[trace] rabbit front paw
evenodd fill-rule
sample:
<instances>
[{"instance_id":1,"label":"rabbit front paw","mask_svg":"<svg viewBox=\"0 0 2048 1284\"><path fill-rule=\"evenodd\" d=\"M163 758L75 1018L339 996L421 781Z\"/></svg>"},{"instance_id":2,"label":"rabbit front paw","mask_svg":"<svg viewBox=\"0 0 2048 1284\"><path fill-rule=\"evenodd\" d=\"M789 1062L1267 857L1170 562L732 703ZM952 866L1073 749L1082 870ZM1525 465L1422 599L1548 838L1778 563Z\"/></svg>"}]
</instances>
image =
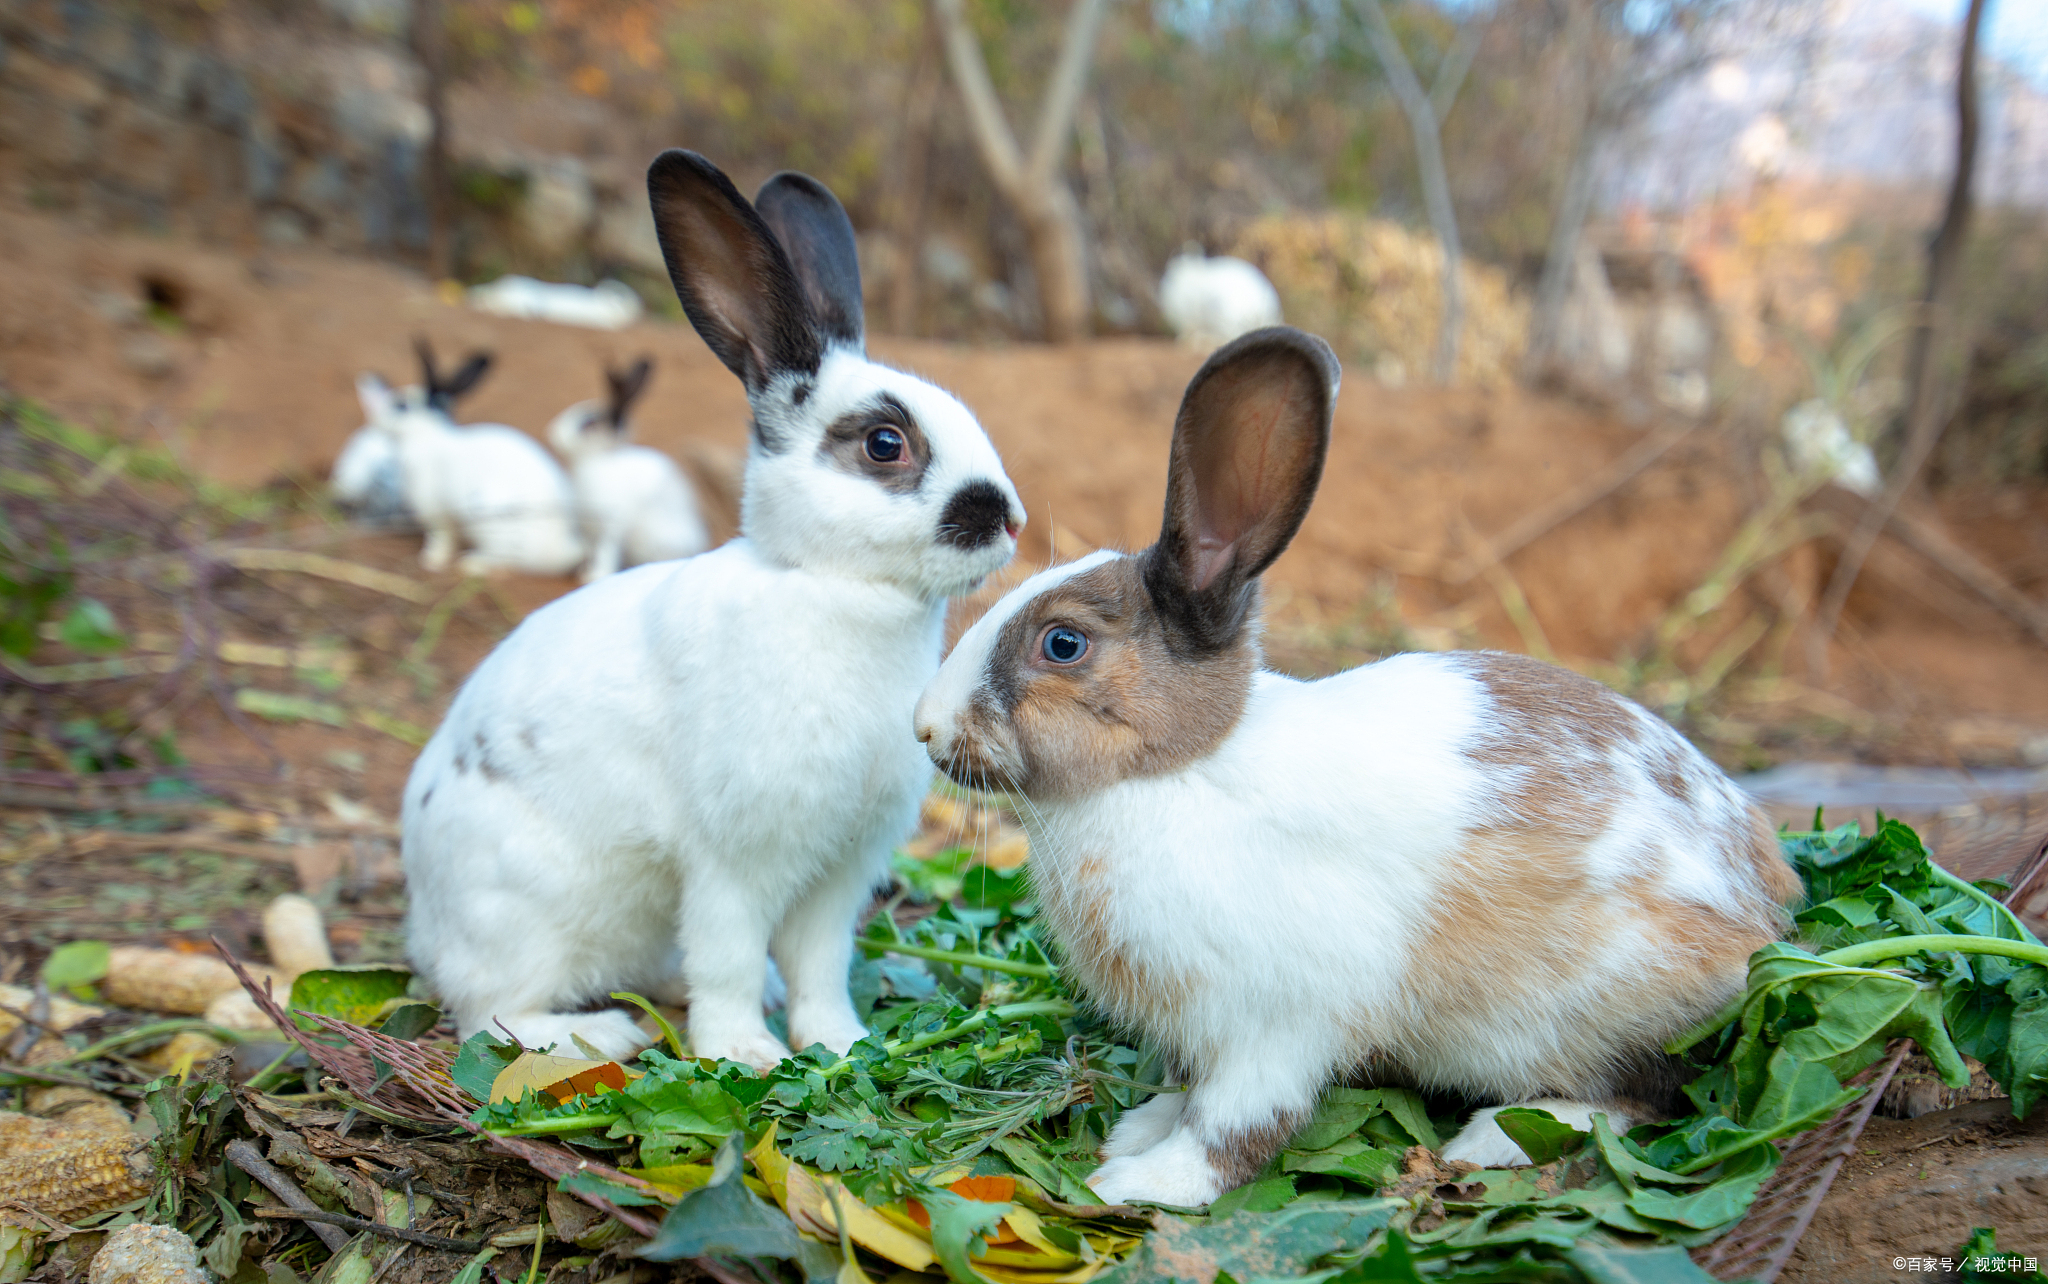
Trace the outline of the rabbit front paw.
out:
<instances>
[{"instance_id":1,"label":"rabbit front paw","mask_svg":"<svg viewBox=\"0 0 2048 1284\"><path fill-rule=\"evenodd\" d=\"M822 1044L835 1054L844 1055L851 1046L869 1034L868 1029L850 1012L821 1017L800 1018L793 1013L790 1023L793 1047L806 1048L814 1044Z\"/></svg>"},{"instance_id":2,"label":"rabbit front paw","mask_svg":"<svg viewBox=\"0 0 2048 1284\"><path fill-rule=\"evenodd\" d=\"M732 1061L750 1065L765 1073L791 1056L790 1049L764 1029L755 1032L721 1034L700 1037L694 1029L690 1036L691 1051L697 1056Z\"/></svg>"},{"instance_id":3,"label":"rabbit front paw","mask_svg":"<svg viewBox=\"0 0 2048 1284\"><path fill-rule=\"evenodd\" d=\"M1189 1132L1178 1132L1143 1153L1110 1159L1085 1180L1106 1204L1124 1204L1136 1201L1190 1208L1206 1206L1224 1192L1223 1181L1210 1162L1206 1150Z\"/></svg>"}]
</instances>

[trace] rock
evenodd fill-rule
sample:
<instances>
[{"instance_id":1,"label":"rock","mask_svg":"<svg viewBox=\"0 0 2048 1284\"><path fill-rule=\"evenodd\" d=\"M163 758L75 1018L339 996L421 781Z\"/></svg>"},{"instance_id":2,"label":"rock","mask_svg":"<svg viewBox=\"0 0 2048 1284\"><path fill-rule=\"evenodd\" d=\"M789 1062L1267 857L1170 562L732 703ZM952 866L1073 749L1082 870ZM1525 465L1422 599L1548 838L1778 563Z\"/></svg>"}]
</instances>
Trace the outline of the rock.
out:
<instances>
[{"instance_id":1,"label":"rock","mask_svg":"<svg viewBox=\"0 0 2048 1284\"><path fill-rule=\"evenodd\" d=\"M540 162L529 171L527 189L519 214L522 232L533 248L546 255L564 255L578 245L595 215L594 199L589 180L581 162L565 157Z\"/></svg>"},{"instance_id":2,"label":"rock","mask_svg":"<svg viewBox=\"0 0 2048 1284\"><path fill-rule=\"evenodd\" d=\"M604 207L599 214L594 239L594 247L600 256L615 263L653 273L664 273L665 266L651 211L643 191Z\"/></svg>"},{"instance_id":3,"label":"rock","mask_svg":"<svg viewBox=\"0 0 2048 1284\"><path fill-rule=\"evenodd\" d=\"M208 1284L208 1278L199 1265L194 1241L174 1227L131 1223L112 1232L93 1259L88 1272L88 1284Z\"/></svg>"},{"instance_id":4,"label":"rock","mask_svg":"<svg viewBox=\"0 0 2048 1284\"><path fill-rule=\"evenodd\" d=\"M154 333L140 332L130 336L122 343L120 352L123 363L136 373L151 380L166 378L175 372L178 364L176 353L168 342Z\"/></svg>"}]
</instances>

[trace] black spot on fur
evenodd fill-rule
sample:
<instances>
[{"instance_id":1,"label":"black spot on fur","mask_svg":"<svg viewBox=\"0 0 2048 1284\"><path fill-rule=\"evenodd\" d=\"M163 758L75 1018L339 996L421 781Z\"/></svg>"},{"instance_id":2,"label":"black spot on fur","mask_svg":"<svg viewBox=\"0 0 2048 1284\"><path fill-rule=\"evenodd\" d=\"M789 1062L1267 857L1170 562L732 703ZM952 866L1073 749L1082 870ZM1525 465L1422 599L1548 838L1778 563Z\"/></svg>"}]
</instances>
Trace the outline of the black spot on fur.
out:
<instances>
[{"instance_id":1,"label":"black spot on fur","mask_svg":"<svg viewBox=\"0 0 2048 1284\"><path fill-rule=\"evenodd\" d=\"M491 747L480 731L473 735L477 766L480 773L488 782L501 783L510 778L510 773L498 762L494 760Z\"/></svg>"},{"instance_id":2,"label":"black spot on fur","mask_svg":"<svg viewBox=\"0 0 2048 1284\"><path fill-rule=\"evenodd\" d=\"M435 787L430 785L423 791L420 802L420 807L423 812L430 802Z\"/></svg>"},{"instance_id":3,"label":"black spot on fur","mask_svg":"<svg viewBox=\"0 0 2048 1284\"><path fill-rule=\"evenodd\" d=\"M467 775L471 768L470 762L465 749L459 747L454 753L452 763L453 768L458 775Z\"/></svg>"},{"instance_id":4,"label":"black spot on fur","mask_svg":"<svg viewBox=\"0 0 2048 1284\"><path fill-rule=\"evenodd\" d=\"M792 392L792 402L797 408L805 405L814 390L814 385L808 381L797 383Z\"/></svg>"},{"instance_id":5,"label":"black spot on fur","mask_svg":"<svg viewBox=\"0 0 2048 1284\"><path fill-rule=\"evenodd\" d=\"M538 724L528 723L519 731L519 739L522 745L530 752L538 752Z\"/></svg>"},{"instance_id":6,"label":"black spot on fur","mask_svg":"<svg viewBox=\"0 0 2048 1284\"><path fill-rule=\"evenodd\" d=\"M1008 502L999 490L988 480L976 480L962 487L951 497L941 515L938 533L941 542L963 550L971 550L987 545L1005 531L1009 518Z\"/></svg>"}]
</instances>

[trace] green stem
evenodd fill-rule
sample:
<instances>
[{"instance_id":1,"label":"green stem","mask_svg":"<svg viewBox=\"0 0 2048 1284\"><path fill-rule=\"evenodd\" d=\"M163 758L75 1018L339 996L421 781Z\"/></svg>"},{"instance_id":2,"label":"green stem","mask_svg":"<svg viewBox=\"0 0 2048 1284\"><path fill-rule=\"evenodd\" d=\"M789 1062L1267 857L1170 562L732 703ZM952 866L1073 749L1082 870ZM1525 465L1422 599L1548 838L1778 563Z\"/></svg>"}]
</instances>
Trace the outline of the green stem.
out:
<instances>
[{"instance_id":1,"label":"green stem","mask_svg":"<svg viewBox=\"0 0 2048 1284\"><path fill-rule=\"evenodd\" d=\"M1019 962L969 952L953 951L905 943L860 938L857 943L872 954L894 953L961 966L1042 979L1053 979L1057 970L1050 965Z\"/></svg>"},{"instance_id":2,"label":"green stem","mask_svg":"<svg viewBox=\"0 0 2048 1284\"><path fill-rule=\"evenodd\" d=\"M202 1031L224 1042L242 1043L251 1041L251 1032L229 1030L198 1019L181 1019L149 1023L122 1031L58 1060L46 1063L46 1067L67 1065L96 1059L119 1048L190 1030Z\"/></svg>"},{"instance_id":3,"label":"green stem","mask_svg":"<svg viewBox=\"0 0 2048 1284\"><path fill-rule=\"evenodd\" d=\"M1931 934L1885 938L1842 948L1817 956L1820 961L1844 968L1864 967L1877 962L1923 952L1951 952L2004 956L2048 968L2048 947L2037 943L1971 935ZM1679 1054L1715 1034L1738 1017L1752 994L1746 987L1711 1017L1665 1045L1666 1053Z\"/></svg>"},{"instance_id":4,"label":"green stem","mask_svg":"<svg viewBox=\"0 0 2048 1284\"><path fill-rule=\"evenodd\" d=\"M1028 1017L1042 1015L1060 1019L1074 1015L1075 1006L1067 1000L1040 1000L999 1006L982 1010L956 1025L910 1039L885 1043L885 1051L892 1057L914 1052L946 1042L994 1023L999 1024ZM856 1062L848 1056L824 1071L827 1078L834 1077L852 1068Z\"/></svg>"},{"instance_id":5,"label":"green stem","mask_svg":"<svg viewBox=\"0 0 2048 1284\"><path fill-rule=\"evenodd\" d=\"M489 1127L487 1131L506 1136L554 1135L608 1128L624 1117L622 1113L586 1113L576 1115L543 1119L522 1123Z\"/></svg>"},{"instance_id":6,"label":"green stem","mask_svg":"<svg viewBox=\"0 0 2048 1284\"><path fill-rule=\"evenodd\" d=\"M1886 938L1841 948L1819 956L1822 961L1841 967L1863 967L1875 962L1923 952L1953 952L2002 956L2048 967L2048 945L1972 935L1929 934Z\"/></svg>"}]
</instances>

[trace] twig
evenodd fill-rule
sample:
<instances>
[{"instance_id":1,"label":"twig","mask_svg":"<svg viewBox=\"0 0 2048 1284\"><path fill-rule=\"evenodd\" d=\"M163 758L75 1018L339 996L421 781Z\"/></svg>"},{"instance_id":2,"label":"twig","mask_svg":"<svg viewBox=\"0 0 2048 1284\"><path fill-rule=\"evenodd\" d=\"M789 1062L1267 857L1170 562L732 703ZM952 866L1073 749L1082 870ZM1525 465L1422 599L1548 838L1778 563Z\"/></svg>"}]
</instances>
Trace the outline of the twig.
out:
<instances>
[{"instance_id":1,"label":"twig","mask_svg":"<svg viewBox=\"0 0 2048 1284\"><path fill-rule=\"evenodd\" d=\"M295 550L248 548L228 549L220 555L220 560L242 571L267 570L290 572L338 581L421 604L432 602L436 594L433 587L410 578L330 557Z\"/></svg>"},{"instance_id":2,"label":"twig","mask_svg":"<svg viewBox=\"0 0 2048 1284\"><path fill-rule=\"evenodd\" d=\"M483 1241L460 1240L316 1209L290 1209L256 1208L255 1215L262 1218L298 1220L307 1222L317 1235L323 1227L339 1227L358 1232L365 1232L442 1251L476 1253L484 1246ZM348 1237L341 1236L344 1244Z\"/></svg>"},{"instance_id":3,"label":"twig","mask_svg":"<svg viewBox=\"0 0 2048 1284\"><path fill-rule=\"evenodd\" d=\"M1483 550L1447 575L1444 582L1455 585L1465 584L1485 573L1490 568L1615 491L1649 467L1698 427L1697 422L1644 438L1601 471L1585 479L1578 485L1513 522L1503 531L1487 540Z\"/></svg>"},{"instance_id":4,"label":"twig","mask_svg":"<svg viewBox=\"0 0 2048 1284\"><path fill-rule=\"evenodd\" d=\"M341 1252L351 1238L332 1224L324 1224L325 1214L298 1186L292 1179L262 1157L253 1144L245 1139L228 1142L225 1151L227 1159L295 1211L301 1213L320 1213L320 1217L308 1217L309 1229L333 1252Z\"/></svg>"}]
</instances>

